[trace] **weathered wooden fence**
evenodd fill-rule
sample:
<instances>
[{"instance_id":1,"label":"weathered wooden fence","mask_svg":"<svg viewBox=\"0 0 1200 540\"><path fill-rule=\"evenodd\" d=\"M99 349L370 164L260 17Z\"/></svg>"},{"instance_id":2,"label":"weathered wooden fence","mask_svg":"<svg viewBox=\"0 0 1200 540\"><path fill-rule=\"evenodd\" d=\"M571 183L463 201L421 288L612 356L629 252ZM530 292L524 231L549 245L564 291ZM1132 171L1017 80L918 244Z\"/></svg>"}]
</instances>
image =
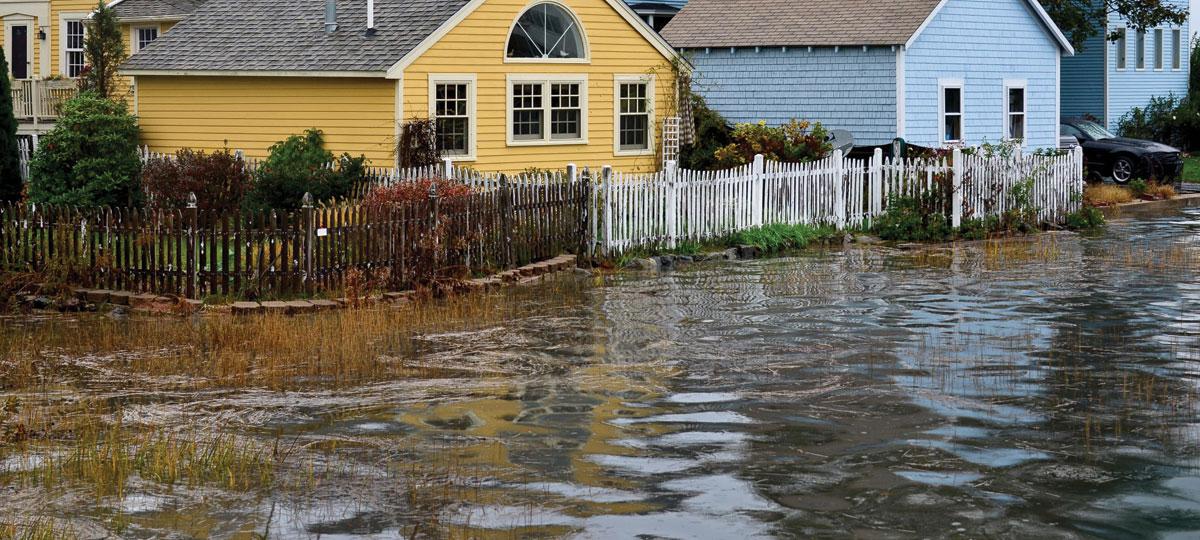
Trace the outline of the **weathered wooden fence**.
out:
<instances>
[{"instance_id":1,"label":"weathered wooden fence","mask_svg":"<svg viewBox=\"0 0 1200 540\"><path fill-rule=\"evenodd\" d=\"M213 294L256 298L286 296L341 288L349 271L358 269L393 288L407 288L417 283L511 267L581 249L586 243L590 183L545 176L518 183L501 180L497 188L460 197L441 197L433 192L427 199L382 207L356 205L316 208L309 204L296 211L224 213L187 209L74 208L43 205L0 205L0 267L10 270L68 272L82 285L198 298Z\"/></svg>"},{"instance_id":2,"label":"weathered wooden fence","mask_svg":"<svg viewBox=\"0 0 1200 540\"><path fill-rule=\"evenodd\" d=\"M1021 203L1038 209L1040 219L1057 223L1081 206L1084 182L1082 152L1078 149L1065 155L986 157L955 150L949 159L885 159L878 149L869 160L847 159L840 152L815 163L770 163L757 156L753 163L724 171L677 170L673 162L656 174L613 173L606 168L597 191L597 219L601 220L596 236L600 249L610 254L644 246L672 247L681 241L701 241L768 224L828 224L840 227L865 225L885 212L892 196L913 196L934 192L946 197L947 217L956 228L966 219L1000 215Z\"/></svg>"}]
</instances>

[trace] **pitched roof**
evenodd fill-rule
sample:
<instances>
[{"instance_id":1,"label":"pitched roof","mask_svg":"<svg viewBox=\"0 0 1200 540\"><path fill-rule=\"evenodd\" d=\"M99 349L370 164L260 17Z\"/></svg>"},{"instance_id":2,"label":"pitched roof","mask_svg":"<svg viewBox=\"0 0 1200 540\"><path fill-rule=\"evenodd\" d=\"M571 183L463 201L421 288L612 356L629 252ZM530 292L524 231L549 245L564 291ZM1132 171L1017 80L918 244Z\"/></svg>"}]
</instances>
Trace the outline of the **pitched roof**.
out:
<instances>
[{"instance_id":1,"label":"pitched roof","mask_svg":"<svg viewBox=\"0 0 1200 540\"><path fill-rule=\"evenodd\" d=\"M366 36L366 0L338 0L337 5L337 31L327 33L324 26L325 2L314 0L207 0L195 12L162 36L151 46L131 56L121 69L135 74L139 71L235 72L273 71L281 72L384 72L465 5L469 0L375 0L375 35Z\"/></svg>"},{"instance_id":2,"label":"pitched roof","mask_svg":"<svg viewBox=\"0 0 1200 540\"><path fill-rule=\"evenodd\" d=\"M711 47L875 45L900 45L906 43L938 5L939 0L691 0L662 31L662 35L674 46L684 48Z\"/></svg>"},{"instance_id":3,"label":"pitched roof","mask_svg":"<svg viewBox=\"0 0 1200 540\"><path fill-rule=\"evenodd\" d=\"M118 19L122 20L139 19L181 19L192 13L199 5L203 4L205 0L116 0L110 4Z\"/></svg>"}]
</instances>

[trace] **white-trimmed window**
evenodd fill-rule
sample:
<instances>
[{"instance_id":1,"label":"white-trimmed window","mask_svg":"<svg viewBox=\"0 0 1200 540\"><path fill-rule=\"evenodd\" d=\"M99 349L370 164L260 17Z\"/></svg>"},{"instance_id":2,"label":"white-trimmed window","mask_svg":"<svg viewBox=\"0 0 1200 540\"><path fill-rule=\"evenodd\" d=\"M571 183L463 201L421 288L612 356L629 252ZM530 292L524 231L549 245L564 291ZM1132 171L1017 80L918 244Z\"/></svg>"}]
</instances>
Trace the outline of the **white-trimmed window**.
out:
<instances>
[{"instance_id":1,"label":"white-trimmed window","mask_svg":"<svg viewBox=\"0 0 1200 540\"><path fill-rule=\"evenodd\" d=\"M587 142L587 79L585 75L541 76L510 75L508 79L508 141L510 145L547 144L578 144Z\"/></svg>"},{"instance_id":2,"label":"white-trimmed window","mask_svg":"<svg viewBox=\"0 0 1200 540\"><path fill-rule=\"evenodd\" d=\"M577 18L568 8L555 2L541 2L531 6L524 11L513 24L505 49L505 61L533 61L586 62L588 57L586 41L583 30Z\"/></svg>"},{"instance_id":3,"label":"white-trimmed window","mask_svg":"<svg viewBox=\"0 0 1200 540\"><path fill-rule=\"evenodd\" d=\"M940 87L939 98L939 107L941 123L941 140L947 144L961 143L964 139L963 133L964 107L964 99L963 82L959 80L943 80L938 82Z\"/></svg>"},{"instance_id":4,"label":"white-trimmed window","mask_svg":"<svg viewBox=\"0 0 1200 540\"><path fill-rule=\"evenodd\" d=\"M430 75L430 117L434 120L439 150L442 156L453 159L473 159L475 155L476 127L476 95L475 91L476 81L474 75Z\"/></svg>"},{"instance_id":5,"label":"white-trimmed window","mask_svg":"<svg viewBox=\"0 0 1200 540\"><path fill-rule=\"evenodd\" d=\"M1127 30L1124 28L1117 28L1116 33L1115 45L1116 47L1116 61L1118 70L1123 70L1127 68L1127 54L1128 50L1127 37Z\"/></svg>"},{"instance_id":6,"label":"white-trimmed window","mask_svg":"<svg viewBox=\"0 0 1200 540\"><path fill-rule=\"evenodd\" d=\"M62 73L68 77L75 77L79 76L85 65L84 43L85 37L85 24L82 18L76 19L63 19L63 58Z\"/></svg>"},{"instance_id":7,"label":"white-trimmed window","mask_svg":"<svg viewBox=\"0 0 1200 540\"><path fill-rule=\"evenodd\" d=\"M1136 67L1139 71L1145 69L1146 65L1146 32L1142 30L1137 32L1136 41Z\"/></svg>"},{"instance_id":8,"label":"white-trimmed window","mask_svg":"<svg viewBox=\"0 0 1200 540\"><path fill-rule=\"evenodd\" d=\"M1172 29L1172 70L1180 70L1182 67L1182 61L1184 45L1182 37L1182 30L1178 28Z\"/></svg>"},{"instance_id":9,"label":"white-trimmed window","mask_svg":"<svg viewBox=\"0 0 1200 540\"><path fill-rule=\"evenodd\" d=\"M140 51L159 37L159 26L141 26L132 28L133 48L134 53Z\"/></svg>"},{"instance_id":10,"label":"white-trimmed window","mask_svg":"<svg viewBox=\"0 0 1200 540\"><path fill-rule=\"evenodd\" d=\"M653 153L654 113L654 81L653 76L617 76L615 80L615 148L616 155L633 155Z\"/></svg>"},{"instance_id":11,"label":"white-trimmed window","mask_svg":"<svg viewBox=\"0 0 1200 540\"><path fill-rule=\"evenodd\" d=\"M1004 120L1005 130L1005 138L1009 140L1024 141L1026 137L1027 114L1026 93L1027 84L1023 81L1006 81L1004 86L1005 96L1005 116Z\"/></svg>"},{"instance_id":12,"label":"white-trimmed window","mask_svg":"<svg viewBox=\"0 0 1200 540\"><path fill-rule=\"evenodd\" d=\"M1162 70L1164 67L1164 31L1161 27L1154 30L1154 43L1155 51L1154 70Z\"/></svg>"}]
</instances>

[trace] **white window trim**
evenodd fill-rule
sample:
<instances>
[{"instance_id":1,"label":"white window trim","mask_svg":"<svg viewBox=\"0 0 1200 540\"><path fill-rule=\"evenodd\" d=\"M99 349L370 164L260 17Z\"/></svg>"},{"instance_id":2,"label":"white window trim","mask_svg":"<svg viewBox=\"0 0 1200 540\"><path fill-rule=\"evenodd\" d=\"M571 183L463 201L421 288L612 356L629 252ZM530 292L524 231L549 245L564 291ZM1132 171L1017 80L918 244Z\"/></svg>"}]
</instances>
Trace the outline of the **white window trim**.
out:
<instances>
[{"instance_id":1,"label":"white window trim","mask_svg":"<svg viewBox=\"0 0 1200 540\"><path fill-rule=\"evenodd\" d=\"M1029 99L1028 90L1028 81L1021 79L1006 79L1003 85L1004 90L1003 100L1004 104L1003 115L1003 119L1004 129L1002 135L1002 140L1020 141L1022 144L1028 140L1029 119L1028 110ZM1020 89L1023 93L1023 107L1020 112L1024 120L1022 133L1020 138L1016 139L1010 138L1009 134L1011 130L1011 117L1013 113L1011 110L1010 93L1012 89Z\"/></svg>"},{"instance_id":2,"label":"white window trim","mask_svg":"<svg viewBox=\"0 0 1200 540\"><path fill-rule=\"evenodd\" d=\"M477 86L477 74L438 74L428 75L428 106L429 118L436 121L436 88L438 84L466 84L468 89L468 153L464 155L443 156L453 161L473 161L477 159L477 108L476 104L477 96L476 90Z\"/></svg>"},{"instance_id":3,"label":"white window trim","mask_svg":"<svg viewBox=\"0 0 1200 540\"><path fill-rule=\"evenodd\" d=\"M506 101L505 105L506 119L505 131L507 146L543 146L584 145L588 144L588 119L589 115L588 88L588 74L509 74L506 78ZM546 138L541 140L515 140L513 133L513 83L543 83L543 105L545 113L543 117L543 133ZM556 83L580 84L581 139L550 139L550 85Z\"/></svg>"},{"instance_id":4,"label":"white window trim","mask_svg":"<svg viewBox=\"0 0 1200 540\"><path fill-rule=\"evenodd\" d=\"M554 0L538 0L530 3L521 9L510 25L501 54L504 63L524 63L591 64L590 45L587 34L577 14L564 3ZM507 53L509 42L519 20L528 10L543 4L553 4L565 10L575 21L575 27L579 32L583 45L583 58L508 58Z\"/></svg>"},{"instance_id":5,"label":"white window trim","mask_svg":"<svg viewBox=\"0 0 1200 540\"><path fill-rule=\"evenodd\" d=\"M17 14L4 16L4 30L5 42L2 44L6 63L11 71L3 76L11 77L12 63L11 38L13 26L26 26L27 55L29 60L27 75L30 80L38 77L38 67L34 62L35 53L34 46L34 37L39 29L34 18L26 15Z\"/></svg>"},{"instance_id":6,"label":"white window trim","mask_svg":"<svg viewBox=\"0 0 1200 540\"><path fill-rule=\"evenodd\" d=\"M1187 47L1187 37L1181 27L1176 27L1171 29L1172 63L1171 71L1182 71L1185 63L1188 62ZM1176 59L1180 61L1176 64Z\"/></svg>"},{"instance_id":7,"label":"white window trim","mask_svg":"<svg viewBox=\"0 0 1200 540\"><path fill-rule=\"evenodd\" d=\"M1166 58L1165 54L1166 40L1165 30L1162 28L1156 28L1152 30L1154 46L1153 71L1164 71L1166 64Z\"/></svg>"},{"instance_id":8,"label":"white window trim","mask_svg":"<svg viewBox=\"0 0 1200 540\"><path fill-rule=\"evenodd\" d=\"M156 39L162 36L162 31L160 25L156 24L144 24L130 27L130 37L131 41L130 46L130 50L134 53L139 52L143 48L139 46L140 42L140 38L139 34L142 29L153 29L157 32Z\"/></svg>"},{"instance_id":9,"label":"white window trim","mask_svg":"<svg viewBox=\"0 0 1200 540\"><path fill-rule=\"evenodd\" d=\"M966 132L966 103L965 84L963 79L938 79L938 102L937 133L940 146L949 146L960 145L967 139ZM960 109L959 113L960 123L960 138L957 140L945 140L945 120L946 114L945 91L952 88L957 88L960 92Z\"/></svg>"},{"instance_id":10,"label":"white window trim","mask_svg":"<svg viewBox=\"0 0 1200 540\"><path fill-rule=\"evenodd\" d=\"M68 73L67 56L67 41L68 37L67 30L67 23L77 21L84 23L90 12L69 12L69 13L59 13L59 28L60 28L58 45L59 51L59 72L62 76L70 78ZM86 22L84 25L84 37L86 41L87 32ZM86 65L86 57L83 64Z\"/></svg>"},{"instance_id":11,"label":"white window trim","mask_svg":"<svg viewBox=\"0 0 1200 540\"><path fill-rule=\"evenodd\" d=\"M1127 27L1118 27L1113 30L1122 32L1122 38L1115 41L1114 45L1118 51L1114 60L1117 71L1124 71L1128 69L1129 51L1129 31ZM1121 64L1122 56L1122 51L1124 58L1124 65Z\"/></svg>"},{"instance_id":12,"label":"white window trim","mask_svg":"<svg viewBox=\"0 0 1200 540\"><path fill-rule=\"evenodd\" d=\"M652 74L629 75L619 74L614 76L613 93L614 97L613 122L613 141L614 157L656 155L657 151L655 135L657 130L656 113L656 77ZM647 148L643 150L622 150L620 143L620 86L624 83L645 83L647 87L647 112L649 120L647 128Z\"/></svg>"}]
</instances>

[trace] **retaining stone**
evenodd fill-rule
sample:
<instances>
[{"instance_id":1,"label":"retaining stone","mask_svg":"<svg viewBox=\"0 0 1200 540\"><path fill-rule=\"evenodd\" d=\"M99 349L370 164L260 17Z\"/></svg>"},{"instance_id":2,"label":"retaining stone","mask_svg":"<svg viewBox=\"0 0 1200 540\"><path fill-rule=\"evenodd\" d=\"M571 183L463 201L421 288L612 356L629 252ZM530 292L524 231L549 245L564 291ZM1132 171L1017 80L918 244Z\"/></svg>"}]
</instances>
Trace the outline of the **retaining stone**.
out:
<instances>
[{"instance_id":1,"label":"retaining stone","mask_svg":"<svg viewBox=\"0 0 1200 540\"><path fill-rule=\"evenodd\" d=\"M100 304L108 302L108 301L113 291L100 289L101 290L88 290L85 297L86 301L90 303Z\"/></svg>"},{"instance_id":2,"label":"retaining stone","mask_svg":"<svg viewBox=\"0 0 1200 540\"><path fill-rule=\"evenodd\" d=\"M130 305L130 301L133 296L133 293L122 291L111 292L109 299L109 302L115 305L124 306Z\"/></svg>"},{"instance_id":3,"label":"retaining stone","mask_svg":"<svg viewBox=\"0 0 1200 540\"><path fill-rule=\"evenodd\" d=\"M235 315L247 315L260 313L264 311L263 307L258 302L236 302L232 304L232 313Z\"/></svg>"},{"instance_id":4,"label":"retaining stone","mask_svg":"<svg viewBox=\"0 0 1200 540\"><path fill-rule=\"evenodd\" d=\"M306 313L315 311L315 306L310 302L306 300L295 300L286 302L287 306L287 312L290 314Z\"/></svg>"},{"instance_id":5,"label":"retaining stone","mask_svg":"<svg viewBox=\"0 0 1200 540\"><path fill-rule=\"evenodd\" d=\"M322 299L309 301L316 310L324 311L325 310L333 310L339 308L339 304L333 301Z\"/></svg>"},{"instance_id":6,"label":"retaining stone","mask_svg":"<svg viewBox=\"0 0 1200 540\"><path fill-rule=\"evenodd\" d=\"M267 313L285 314L287 313L288 307L287 302L277 301L265 301L261 302L261 306Z\"/></svg>"},{"instance_id":7,"label":"retaining stone","mask_svg":"<svg viewBox=\"0 0 1200 540\"><path fill-rule=\"evenodd\" d=\"M156 295L150 294L139 294L131 296L130 300L130 305L137 308L143 308L151 306L154 302L156 298Z\"/></svg>"}]
</instances>

